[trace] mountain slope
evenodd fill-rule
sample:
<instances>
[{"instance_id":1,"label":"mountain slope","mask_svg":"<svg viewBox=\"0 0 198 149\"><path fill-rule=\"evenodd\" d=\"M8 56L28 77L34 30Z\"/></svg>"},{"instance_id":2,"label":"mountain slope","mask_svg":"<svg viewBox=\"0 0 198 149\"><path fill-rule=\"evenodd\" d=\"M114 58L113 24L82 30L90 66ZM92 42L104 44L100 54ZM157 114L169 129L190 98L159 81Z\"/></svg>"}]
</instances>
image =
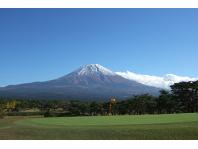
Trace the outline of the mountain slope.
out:
<instances>
[{"instance_id":1,"label":"mountain slope","mask_svg":"<svg viewBox=\"0 0 198 149\"><path fill-rule=\"evenodd\" d=\"M123 98L134 95L148 93L155 95L158 93L159 89L154 87L147 86L136 82L136 81L129 80L120 76L108 69L98 64L92 64L88 65L85 65L76 70L69 74L54 80L47 81L43 82L39 82L29 83L17 85L11 85L0 89L0 96L12 97L25 98L34 98L39 99L37 98L50 99L84 99L89 100L100 99L104 99L109 98L113 96L119 98Z\"/></svg>"}]
</instances>

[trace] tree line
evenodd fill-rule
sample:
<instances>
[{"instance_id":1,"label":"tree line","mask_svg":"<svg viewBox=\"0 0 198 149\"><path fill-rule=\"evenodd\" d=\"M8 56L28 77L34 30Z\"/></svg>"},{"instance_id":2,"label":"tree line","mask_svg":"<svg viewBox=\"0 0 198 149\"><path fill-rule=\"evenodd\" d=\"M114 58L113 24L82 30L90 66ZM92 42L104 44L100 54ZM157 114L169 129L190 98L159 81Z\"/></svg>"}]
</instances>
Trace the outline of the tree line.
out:
<instances>
[{"instance_id":1,"label":"tree line","mask_svg":"<svg viewBox=\"0 0 198 149\"><path fill-rule=\"evenodd\" d=\"M157 97L147 94L135 96L122 100L117 99L113 98L108 101L84 101L74 100L70 101L66 100L39 100L17 99L12 99L0 98L0 117L3 117L5 115L44 115L45 117L56 116L84 116L107 115L122 115L127 114L131 115L152 114L162 114L179 113L198 112L198 81L191 81L189 82L185 82L175 83L174 85L170 86L171 90L169 91L165 90L161 90L159 96Z\"/></svg>"}]
</instances>

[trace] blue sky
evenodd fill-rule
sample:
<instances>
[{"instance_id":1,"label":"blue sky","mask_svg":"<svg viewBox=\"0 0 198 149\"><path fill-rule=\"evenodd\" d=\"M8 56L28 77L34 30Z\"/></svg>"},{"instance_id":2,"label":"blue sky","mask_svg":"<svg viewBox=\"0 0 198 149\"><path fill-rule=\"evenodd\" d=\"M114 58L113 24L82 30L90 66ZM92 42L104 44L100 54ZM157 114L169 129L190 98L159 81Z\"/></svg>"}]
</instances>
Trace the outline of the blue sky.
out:
<instances>
[{"instance_id":1,"label":"blue sky","mask_svg":"<svg viewBox=\"0 0 198 149\"><path fill-rule=\"evenodd\" d=\"M169 73L186 76L197 77L198 73L198 9L0 9L0 77L0 86L35 81L40 81L57 78L70 72L84 64L97 63L102 65L115 71L124 71L128 70L139 73L151 75L163 75Z\"/></svg>"}]
</instances>

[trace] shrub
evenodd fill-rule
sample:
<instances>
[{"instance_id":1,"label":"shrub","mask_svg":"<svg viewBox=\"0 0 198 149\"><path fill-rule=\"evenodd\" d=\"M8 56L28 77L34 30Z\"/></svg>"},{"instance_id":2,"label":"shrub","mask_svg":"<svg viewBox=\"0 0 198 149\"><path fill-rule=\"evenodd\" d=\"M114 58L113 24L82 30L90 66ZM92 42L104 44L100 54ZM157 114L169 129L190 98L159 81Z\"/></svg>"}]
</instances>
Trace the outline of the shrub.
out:
<instances>
[{"instance_id":1,"label":"shrub","mask_svg":"<svg viewBox=\"0 0 198 149\"><path fill-rule=\"evenodd\" d=\"M44 117L52 117L49 111L47 111L44 113Z\"/></svg>"},{"instance_id":2,"label":"shrub","mask_svg":"<svg viewBox=\"0 0 198 149\"><path fill-rule=\"evenodd\" d=\"M0 119L3 119L5 115L5 114L1 109L0 111Z\"/></svg>"},{"instance_id":3,"label":"shrub","mask_svg":"<svg viewBox=\"0 0 198 149\"><path fill-rule=\"evenodd\" d=\"M31 116L42 115L45 113L41 112L8 112L7 115L10 116Z\"/></svg>"}]
</instances>

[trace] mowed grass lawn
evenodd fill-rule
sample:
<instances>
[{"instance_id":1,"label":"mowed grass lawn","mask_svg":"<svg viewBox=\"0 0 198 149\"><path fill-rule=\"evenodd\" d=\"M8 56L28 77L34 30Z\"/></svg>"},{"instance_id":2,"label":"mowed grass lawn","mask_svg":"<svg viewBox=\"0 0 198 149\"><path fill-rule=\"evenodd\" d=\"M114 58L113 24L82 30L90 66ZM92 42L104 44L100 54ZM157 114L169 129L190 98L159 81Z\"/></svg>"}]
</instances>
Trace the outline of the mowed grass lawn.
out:
<instances>
[{"instance_id":1,"label":"mowed grass lawn","mask_svg":"<svg viewBox=\"0 0 198 149\"><path fill-rule=\"evenodd\" d=\"M7 117L3 119L0 119L0 139L72 139L77 140L82 139L97 140L106 139L110 140L117 139L128 139L132 140L136 139L141 140L151 139L154 140L169 139L173 140L177 139L181 140L182 139L188 140L186 139L198 139L198 113L187 113L185 114L173 114L151 115L140 115L110 116L69 117L44 118L42 117Z\"/></svg>"}]
</instances>

